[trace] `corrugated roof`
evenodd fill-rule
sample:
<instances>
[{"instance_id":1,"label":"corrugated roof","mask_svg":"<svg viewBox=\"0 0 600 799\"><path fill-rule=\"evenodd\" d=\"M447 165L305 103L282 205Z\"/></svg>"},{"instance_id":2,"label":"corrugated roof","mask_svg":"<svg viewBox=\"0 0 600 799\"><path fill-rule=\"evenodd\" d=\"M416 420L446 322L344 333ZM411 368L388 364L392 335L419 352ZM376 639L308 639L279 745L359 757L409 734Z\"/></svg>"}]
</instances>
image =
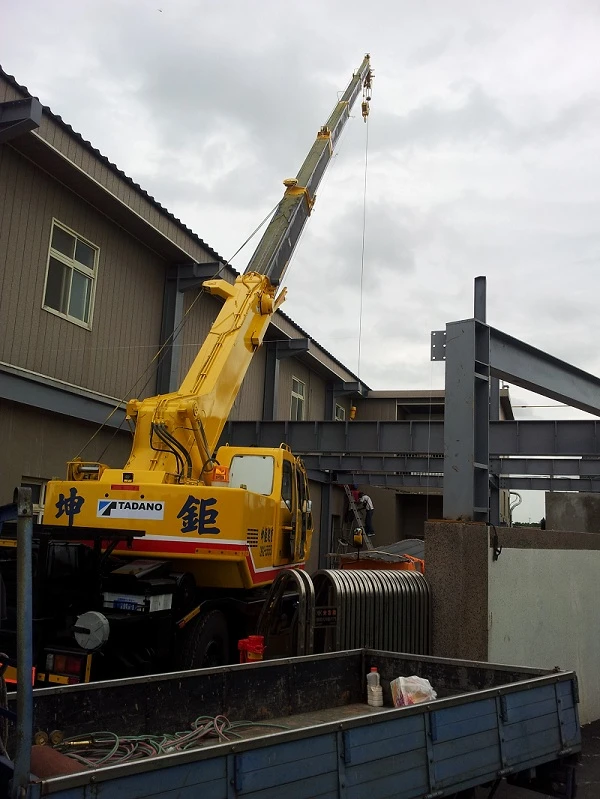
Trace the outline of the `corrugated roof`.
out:
<instances>
[{"instance_id":1,"label":"corrugated roof","mask_svg":"<svg viewBox=\"0 0 600 799\"><path fill-rule=\"evenodd\" d=\"M151 195L112 162L79 133L63 120L61 116L52 112L49 106L43 104L43 109L46 114L115 174L151 203L158 211L178 226L217 260L226 265L237 276L239 272L183 222L162 205ZM312 336L305 331L289 316L280 309L276 312L291 323L302 336L308 338L326 355L346 372L358 381L358 377L346 366L317 342ZM15 89L27 97L35 97L25 86L18 83L15 77L4 70L0 64L0 75ZM362 382L366 389L370 388Z\"/></svg>"}]
</instances>

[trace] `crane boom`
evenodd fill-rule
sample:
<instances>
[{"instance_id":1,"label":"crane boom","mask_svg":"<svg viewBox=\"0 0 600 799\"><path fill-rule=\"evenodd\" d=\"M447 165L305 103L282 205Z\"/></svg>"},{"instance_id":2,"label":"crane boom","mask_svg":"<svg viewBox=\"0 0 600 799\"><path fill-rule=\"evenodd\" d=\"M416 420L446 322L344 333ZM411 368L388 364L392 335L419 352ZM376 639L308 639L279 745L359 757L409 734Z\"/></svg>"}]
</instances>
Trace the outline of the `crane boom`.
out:
<instances>
[{"instance_id":1,"label":"crane boom","mask_svg":"<svg viewBox=\"0 0 600 799\"><path fill-rule=\"evenodd\" d=\"M275 285L283 279L288 264L312 208L317 188L333 154L333 150L349 116L353 105L361 89L365 92L364 116L368 115L372 72L368 53L331 114L327 122L319 131L316 139L294 181L287 181L288 187L245 272L256 272L268 276Z\"/></svg>"},{"instance_id":2,"label":"crane boom","mask_svg":"<svg viewBox=\"0 0 600 799\"><path fill-rule=\"evenodd\" d=\"M317 137L296 178L285 181L286 191L245 271L232 286L222 279L204 282L204 289L221 297L225 302L205 341L177 392L127 404L129 416L136 420L136 431L131 456L125 468L132 471L142 469L178 475L177 481L209 482L213 454L254 353L262 342L272 315L284 298L283 291L276 300L275 294L312 208L316 189L332 156L333 150L360 90L364 92L363 117L368 114L372 73L367 54L324 126L319 130Z\"/></svg>"},{"instance_id":3,"label":"crane boom","mask_svg":"<svg viewBox=\"0 0 600 799\"><path fill-rule=\"evenodd\" d=\"M136 423L131 453L124 470L135 475L135 483L211 484L214 454L225 424L256 349L261 345L272 315L284 298L285 292L276 293L313 205L316 190L330 160L336 143L359 93L363 91L362 113L366 120L369 109L372 74L368 53L320 131L296 177L283 182L287 189L244 272L233 285L222 279L204 281L204 290L223 299L224 303L190 368L177 391L140 400L132 399L127 403L127 415ZM68 479L110 482L115 475L102 464L83 464L76 461L69 464Z\"/></svg>"}]
</instances>

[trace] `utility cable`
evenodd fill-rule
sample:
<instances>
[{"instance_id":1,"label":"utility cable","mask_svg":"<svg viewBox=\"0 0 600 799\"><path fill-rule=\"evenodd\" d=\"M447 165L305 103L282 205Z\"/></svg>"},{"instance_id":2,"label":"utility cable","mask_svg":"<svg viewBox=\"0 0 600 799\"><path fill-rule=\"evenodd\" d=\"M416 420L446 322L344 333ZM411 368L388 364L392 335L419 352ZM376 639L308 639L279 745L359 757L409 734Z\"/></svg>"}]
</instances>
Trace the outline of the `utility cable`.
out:
<instances>
[{"instance_id":1,"label":"utility cable","mask_svg":"<svg viewBox=\"0 0 600 799\"><path fill-rule=\"evenodd\" d=\"M191 724L189 729L172 733L152 735L120 736L110 731L95 732L67 738L54 748L60 752L90 768L115 765L142 760L151 757L182 752L198 748L215 737L220 742L225 742L242 739L241 731L256 727L262 727L281 730L289 729L283 725L266 722L245 721L231 722L226 716L220 715L215 717L200 716Z\"/></svg>"},{"instance_id":2,"label":"utility cable","mask_svg":"<svg viewBox=\"0 0 600 799\"><path fill-rule=\"evenodd\" d=\"M357 377L360 378L361 360L362 327L363 313L363 293L364 271L365 242L366 232L367 189L368 161L369 131L369 117L365 117L366 125L365 157L364 176L363 199L363 219L362 232L361 255L360 292L359 323L358 349L357 372Z\"/></svg>"}]
</instances>

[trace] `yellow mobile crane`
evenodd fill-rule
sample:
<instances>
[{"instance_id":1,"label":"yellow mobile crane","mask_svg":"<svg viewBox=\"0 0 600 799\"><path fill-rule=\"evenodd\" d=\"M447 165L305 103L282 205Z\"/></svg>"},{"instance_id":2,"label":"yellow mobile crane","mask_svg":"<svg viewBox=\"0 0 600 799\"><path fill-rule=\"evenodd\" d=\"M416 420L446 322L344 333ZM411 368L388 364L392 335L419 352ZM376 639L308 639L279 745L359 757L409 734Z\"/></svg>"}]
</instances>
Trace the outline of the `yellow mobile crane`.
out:
<instances>
[{"instance_id":1,"label":"yellow mobile crane","mask_svg":"<svg viewBox=\"0 0 600 799\"><path fill-rule=\"evenodd\" d=\"M61 678L56 658L61 651L73 658L77 651L63 646L66 629L86 654L76 679L88 679L91 672L110 677L153 666L179 650L184 668L224 661L231 652L233 643L252 626L239 621L255 614L247 609L283 568L303 568L309 553L313 528L307 476L302 463L287 447L271 448L216 447L254 353L262 342L272 316L286 296L280 285L315 199L315 193L357 96L362 92L362 115L368 116L372 74L368 53L318 135L296 178L285 180L285 193L247 267L232 285L222 279L206 280L203 288L225 302L180 388L176 392L127 402L127 416L136 425L130 457L122 469L76 460L68 464L67 479L48 483L43 525L58 529L65 539L96 540L102 570L90 610L79 601L67 602L71 620L49 626L63 642L62 651L42 640L46 660L37 660L45 682ZM74 555L71 542L67 561L76 561L79 578L89 568L87 555ZM62 591L69 593L68 579Z\"/></svg>"}]
</instances>

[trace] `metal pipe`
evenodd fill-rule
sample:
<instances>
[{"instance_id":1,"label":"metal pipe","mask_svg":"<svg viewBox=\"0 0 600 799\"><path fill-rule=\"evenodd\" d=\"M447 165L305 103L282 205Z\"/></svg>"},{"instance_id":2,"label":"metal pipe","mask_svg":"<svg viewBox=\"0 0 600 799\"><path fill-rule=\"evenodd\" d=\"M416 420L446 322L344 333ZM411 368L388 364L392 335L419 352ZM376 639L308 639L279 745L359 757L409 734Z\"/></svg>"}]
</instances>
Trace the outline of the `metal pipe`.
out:
<instances>
[{"instance_id":1,"label":"metal pipe","mask_svg":"<svg viewBox=\"0 0 600 799\"><path fill-rule=\"evenodd\" d=\"M18 488L14 491L17 508L17 716L15 766L10 799L22 799L26 796L30 775L33 717L32 673L33 660L32 647L32 538L33 534L32 497L31 488Z\"/></svg>"}]
</instances>

